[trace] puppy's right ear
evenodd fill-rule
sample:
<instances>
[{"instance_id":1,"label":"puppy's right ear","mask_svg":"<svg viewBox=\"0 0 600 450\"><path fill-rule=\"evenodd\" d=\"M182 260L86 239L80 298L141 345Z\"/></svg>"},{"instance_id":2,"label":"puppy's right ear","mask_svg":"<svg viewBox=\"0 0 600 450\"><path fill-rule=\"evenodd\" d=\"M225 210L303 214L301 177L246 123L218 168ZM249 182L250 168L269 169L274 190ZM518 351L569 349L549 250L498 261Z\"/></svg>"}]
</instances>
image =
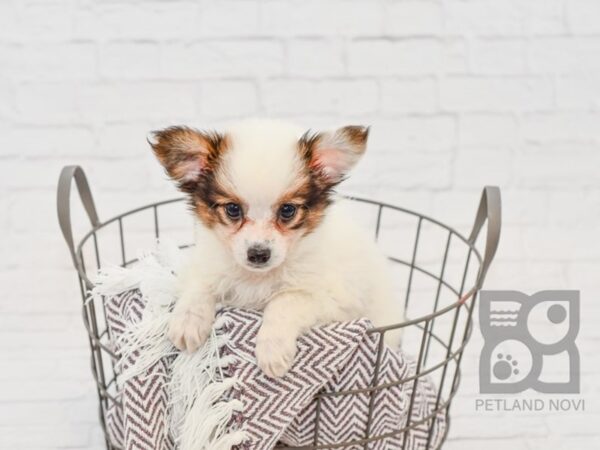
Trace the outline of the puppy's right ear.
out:
<instances>
[{"instance_id":1,"label":"puppy's right ear","mask_svg":"<svg viewBox=\"0 0 600 450\"><path fill-rule=\"evenodd\" d=\"M203 173L212 170L217 163L219 155L225 144L225 136L215 132L202 132L188 127L174 126L152 133L149 142L157 158L165 168L170 177L183 186L188 183L197 181Z\"/></svg>"}]
</instances>

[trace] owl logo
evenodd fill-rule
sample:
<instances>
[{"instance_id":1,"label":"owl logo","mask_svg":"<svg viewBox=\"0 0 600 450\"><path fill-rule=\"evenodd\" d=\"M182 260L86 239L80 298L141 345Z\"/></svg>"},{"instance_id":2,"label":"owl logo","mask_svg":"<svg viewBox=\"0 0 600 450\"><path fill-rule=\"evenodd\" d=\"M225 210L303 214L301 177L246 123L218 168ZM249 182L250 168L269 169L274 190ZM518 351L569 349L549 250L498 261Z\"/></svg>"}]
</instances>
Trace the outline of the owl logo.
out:
<instances>
[{"instance_id":1,"label":"owl logo","mask_svg":"<svg viewBox=\"0 0 600 450\"><path fill-rule=\"evenodd\" d=\"M516 291L481 291L479 317L484 343L480 358L480 393L485 394L503 393L510 394L518 393L528 389L532 389L541 393L580 393L580 360L575 340L579 330L579 320L580 316L579 303L580 298L579 291L565 290L540 291L532 296Z\"/></svg>"}]
</instances>

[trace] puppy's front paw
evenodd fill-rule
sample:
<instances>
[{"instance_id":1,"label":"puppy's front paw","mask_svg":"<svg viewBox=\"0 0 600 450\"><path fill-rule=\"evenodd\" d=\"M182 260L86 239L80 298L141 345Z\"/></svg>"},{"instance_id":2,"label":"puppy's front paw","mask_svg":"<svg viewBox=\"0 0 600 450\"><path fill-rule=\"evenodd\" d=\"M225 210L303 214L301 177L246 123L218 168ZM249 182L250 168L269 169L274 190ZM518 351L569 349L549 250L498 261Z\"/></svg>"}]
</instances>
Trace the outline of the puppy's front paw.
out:
<instances>
[{"instance_id":1,"label":"puppy's front paw","mask_svg":"<svg viewBox=\"0 0 600 450\"><path fill-rule=\"evenodd\" d=\"M195 352L207 339L211 330L214 318L188 310L184 312L174 312L169 322L168 337L175 347L182 351Z\"/></svg>"},{"instance_id":2,"label":"puppy's front paw","mask_svg":"<svg viewBox=\"0 0 600 450\"><path fill-rule=\"evenodd\" d=\"M258 365L265 374L270 377L281 377L286 374L293 364L296 353L296 343L295 336L284 330L278 330L271 328L267 328L263 326L258 333L256 343L256 356Z\"/></svg>"}]
</instances>

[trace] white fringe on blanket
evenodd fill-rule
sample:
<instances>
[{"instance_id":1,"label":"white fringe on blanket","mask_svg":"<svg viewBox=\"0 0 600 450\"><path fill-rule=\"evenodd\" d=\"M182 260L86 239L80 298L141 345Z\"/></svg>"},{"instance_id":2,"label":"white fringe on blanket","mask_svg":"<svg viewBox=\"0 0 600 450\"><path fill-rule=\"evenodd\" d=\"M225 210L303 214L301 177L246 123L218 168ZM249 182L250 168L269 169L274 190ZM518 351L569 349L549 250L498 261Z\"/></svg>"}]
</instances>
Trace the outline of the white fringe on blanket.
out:
<instances>
[{"instance_id":1,"label":"white fringe on blanket","mask_svg":"<svg viewBox=\"0 0 600 450\"><path fill-rule=\"evenodd\" d=\"M183 251L171 243L162 242L157 244L156 250L140 255L139 262L130 268L114 267L102 268L92 280L94 287L90 295L97 301L134 289L139 289L147 303L140 321L126 328L116 345L121 356L117 366L122 383L136 376L143 377L147 370L163 358L174 357L167 386L169 397L170 428L178 448L182 450L226 450L245 441L247 437L243 429L230 431L227 427L235 412L244 409L240 400L228 399L227 395L236 384L238 380L226 376L223 369L229 365L235 363L236 355L221 356L220 348L227 344L227 337L217 331L225 325L223 318L215 320L209 340L195 354L179 353L166 337L170 311L177 297L176 284L176 274L183 260Z\"/></svg>"}]
</instances>

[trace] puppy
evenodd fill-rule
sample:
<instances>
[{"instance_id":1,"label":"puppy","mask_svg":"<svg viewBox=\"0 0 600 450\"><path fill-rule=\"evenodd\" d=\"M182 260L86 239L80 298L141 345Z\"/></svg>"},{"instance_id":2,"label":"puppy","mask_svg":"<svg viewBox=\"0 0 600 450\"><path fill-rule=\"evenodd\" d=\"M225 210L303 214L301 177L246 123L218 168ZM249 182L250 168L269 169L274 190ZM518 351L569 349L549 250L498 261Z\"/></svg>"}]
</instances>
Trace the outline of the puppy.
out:
<instances>
[{"instance_id":1,"label":"puppy","mask_svg":"<svg viewBox=\"0 0 600 450\"><path fill-rule=\"evenodd\" d=\"M386 260L372 241L372 234L366 234L347 217L336 203L333 191L365 152L368 129L361 126L348 126L329 132L309 133L289 124L267 120L245 121L223 133L200 131L185 127L172 127L154 133L151 143L155 154L170 176L187 195L196 220L195 247L190 260L180 275L180 296L170 319L168 337L178 349L193 352L207 340L213 322L217 303L263 311L263 322L256 339L256 356L259 367L270 377L282 377L294 363L297 337L315 325L367 317L377 326L400 322L404 317L400 302L393 302L391 283ZM398 344L397 336L387 343Z\"/></svg>"}]
</instances>

